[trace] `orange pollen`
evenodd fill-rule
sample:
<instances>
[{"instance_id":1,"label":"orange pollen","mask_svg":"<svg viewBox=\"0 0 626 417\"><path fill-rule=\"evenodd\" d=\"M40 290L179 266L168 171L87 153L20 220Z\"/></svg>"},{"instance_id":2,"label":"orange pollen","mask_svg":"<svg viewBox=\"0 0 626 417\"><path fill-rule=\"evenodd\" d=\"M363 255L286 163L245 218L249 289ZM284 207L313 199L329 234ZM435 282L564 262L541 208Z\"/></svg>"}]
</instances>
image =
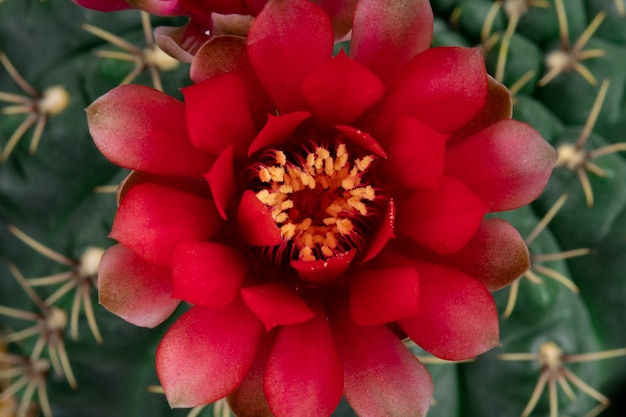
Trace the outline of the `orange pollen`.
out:
<instances>
[{"instance_id":1,"label":"orange pollen","mask_svg":"<svg viewBox=\"0 0 626 417\"><path fill-rule=\"evenodd\" d=\"M303 166L297 166L288 161L286 155L281 151L276 152L275 165L261 167L258 173L259 178L267 187L256 193L256 197L270 210L283 238L293 242L298 251L298 258L305 261L311 261L329 258L341 251L338 240L352 233L354 228L352 220L357 216L364 216L368 214L367 201L373 201L376 196L374 188L370 185L362 184L362 177L374 160L374 156L368 155L351 162L345 144L338 144L334 157L329 150L321 146L306 155Z\"/></svg>"}]
</instances>

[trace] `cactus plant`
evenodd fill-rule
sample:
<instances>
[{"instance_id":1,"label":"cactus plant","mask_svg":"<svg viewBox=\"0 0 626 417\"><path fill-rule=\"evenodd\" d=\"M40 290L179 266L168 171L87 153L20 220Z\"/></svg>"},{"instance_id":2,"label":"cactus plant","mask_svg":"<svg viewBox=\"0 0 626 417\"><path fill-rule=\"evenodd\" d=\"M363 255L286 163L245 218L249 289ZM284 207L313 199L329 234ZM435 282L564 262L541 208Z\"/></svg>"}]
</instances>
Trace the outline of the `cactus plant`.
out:
<instances>
[{"instance_id":1,"label":"cactus plant","mask_svg":"<svg viewBox=\"0 0 626 417\"><path fill-rule=\"evenodd\" d=\"M514 92L513 117L534 126L559 152L559 161L545 190L532 205L496 215L517 226L530 248L532 267L511 286L493 293L500 316L501 346L473 359L459 363L440 361L410 343L409 348L430 368L435 388L429 417L521 416L620 417L626 410L623 394L626 389L626 304L626 133L626 3L621 0L431 0L436 19L433 44L482 47L489 72ZM132 326L98 306L92 255L114 243L107 238L116 210L115 188L127 174L101 157L89 134L84 108L132 75L132 82L159 87L172 96L182 98L179 88L190 84L188 64L174 68L145 65L143 51L154 46L146 16L134 9L105 14L57 0L4 0L0 4L0 219L0 415L109 416L220 416L229 414L224 402L193 410L172 410L159 392L154 362L156 346L183 309L154 330ZM152 25L182 25L185 17L151 17ZM333 414L338 417L356 415L344 401Z\"/></svg>"}]
</instances>

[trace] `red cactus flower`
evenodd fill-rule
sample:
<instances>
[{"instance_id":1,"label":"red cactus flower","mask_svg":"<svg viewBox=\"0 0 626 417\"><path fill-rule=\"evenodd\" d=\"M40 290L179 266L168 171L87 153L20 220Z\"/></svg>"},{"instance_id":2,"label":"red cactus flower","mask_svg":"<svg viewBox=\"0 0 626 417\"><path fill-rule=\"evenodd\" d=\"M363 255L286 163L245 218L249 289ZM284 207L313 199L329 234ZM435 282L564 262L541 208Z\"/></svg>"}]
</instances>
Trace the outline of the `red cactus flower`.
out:
<instances>
[{"instance_id":1,"label":"red cactus flower","mask_svg":"<svg viewBox=\"0 0 626 417\"><path fill-rule=\"evenodd\" d=\"M122 185L111 237L120 242L104 255L99 276L100 301L109 310L136 325L154 327L167 318L182 300L192 305L167 332L156 353L157 372L172 407L187 407L212 402L227 396L237 416L330 416L343 394L359 415L425 415L433 389L427 370L400 341L407 336L437 357L456 361L478 355L498 344L498 316L490 291L506 285L528 268L528 251L517 230L502 220L483 217L488 213L520 207L536 198L546 183L557 154L531 127L511 119L511 97L506 89L487 75L481 50L450 47L429 49L433 16L427 1L360 0L355 11L350 55L341 52L333 57L333 32L328 14L308 0L271 0L253 23L247 39L228 36L215 37L199 51L192 65L193 85L183 89L184 103L148 87L124 84L103 96L88 108L90 131L100 151L115 164L135 170Z\"/></svg>"},{"instance_id":2,"label":"red cactus flower","mask_svg":"<svg viewBox=\"0 0 626 417\"><path fill-rule=\"evenodd\" d=\"M156 40L160 48L172 56L184 62L190 62L200 47L214 36L228 34L239 36L246 36L251 23L264 7L268 0L71 0L75 3L87 8L107 12L136 8L151 14L162 16L187 16L191 19L183 27L157 27L155 31ZM347 36L351 29L353 15L358 0L313 0L318 4L329 14L336 39L341 40Z\"/></svg>"}]
</instances>

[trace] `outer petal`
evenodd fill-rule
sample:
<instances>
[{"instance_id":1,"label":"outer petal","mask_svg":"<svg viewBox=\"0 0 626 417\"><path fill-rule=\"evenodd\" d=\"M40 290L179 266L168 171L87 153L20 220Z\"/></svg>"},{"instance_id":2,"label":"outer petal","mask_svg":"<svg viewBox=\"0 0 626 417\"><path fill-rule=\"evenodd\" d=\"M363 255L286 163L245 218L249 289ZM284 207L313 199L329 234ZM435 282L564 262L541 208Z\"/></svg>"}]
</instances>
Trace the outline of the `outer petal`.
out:
<instances>
[{"instance_id":1,"label":"outer petal","mask_svg":"<svg viewBox=\"0 0 626 417\"><path fill-rule=\"evenodd\" d=\"M87 8L104 12L116 11L121 10L129 9L132 7L124 0L71 0L75 3L79 5Z\"/></svg>"},{"instance_id":2,"label":"outer petal","mask_svg":"<svg viewBox=\"0 0 626 417\"><path fill-rule=\"evenodd\" d=\"M387 159L383 164L384 174L394 183L414 189L423 189L432 190L438 187L443 175L446 143L447 135L440 134L428 126L410 117L402 117L397 120L391 142L387 148Z\"/></svg>"},{"instance_id":3,"label":"outer petal","mask_svg":"<svg viewBox=\"0 0 626 417\"><path fill-rule=\"evenodd\" d=\"M440 187L433 191L418 191L397 207L396 232L408 237L416 242L426 246L438 253L452 253L460 249L468 243L480 225L483 217L487 211L488 205L483 201L471 190L456 178L450 177L443 177Z\"/></svg>"},{"instance_id":4,"label":"outer petal","mask_svg":"<svg viewBox=\"0 0 626 417\"><path fill-rule=\"evenodd\" d=\"M358 0L316 0L315 2L321 5L324 10L329 14L335 34L335 39L337 40L342 38L349 33L352 28L353 18Z\"/></svg>"},{"instance_id":5,"label":"outer petal","mask_svg":"<svg viewBox=\"0 0 626 417\"><path fill-rule=\"evenodd\" d=\"M245 243L255 246L275 246L281 244L283 240L279 229L265 205L258 200L253 191L247 190L243 195L240 202L237 214L237 226L240 234Z\"/></svg>"},{"instance_id":6,"label":"outer petal","mask_svg":"<svg viewBox=\"0 0 626 417\"><path fill-rule=\"evenodd\" d=\"M245 258L236 250L226 245L212 242L183 241L177 243L173 251L172 262L173 296L202 307L222 307L231 302L238 296L240 287L248 270L248 264Z\"/></svg>"},{"instance_id":7,"label":"outer petal","mask_svg":"<svg viewBox=\"0 0 626 417\"><path fill-rule=\"evenodd\" d=\"M280 111L285 112L307 109L301 89L302 83L312 71L331 57L333 45L333 33L328 15L318 6L306 0L270 0L251 27L248 37L248 53L256 73Z\"/></svg>"},{"instance_id":8,"label":"outer petal","mask_svg":"<svg viewBox=\"0 0 626 417\"><path fill-rule=\"evenodd\" d=\"M379 128L383 136L391 134L397 118L404 115L410 116L432 127L439 132L448 133L460 128L475 117L485 105L488 88L487 75L482 52L479 48L439 47L425 50L410 61L396 78L378 121Z\"/></svg>"},{"instance_id":9,"label":"outer petal","mask_svg":"<svg viewBox=\"0 0 626 417\"><path fill-rule=\"evenodd\" d=\"M433 390L432 380L428 371L388 328L381 326L370 326L364 327L356 325L349 320L349 315L345 312L332 318L331 325L343 364L345 377L344 395L356 413L363 416L424 417L429 408Z\"/></svg>"},{"instance_id":10,"label":"outer petal","mask_svg":"<svg viewBox=\"0 0 626 417\"><path fill-rule=\"evenodd\" d=\"M343 374L341 362L325 316L320 314L313 319L301 324L286 326L280 328L273 348L269 356L264 380L264 390L271 409L276 417L328 417L338 405L343 392Z\"/></svg>"},{"instance_id":11,"label":"outer petal","mask_svg":"<svg viewBox=\"0 0 626 417\"><path fill-rule=\"evenodd\" d=\"M417 271L411 267L395 268L372 270L361 270L356 272L350 282L350 310L353 321L360 325L378 325L391 322L417 314L419 309L418 302L419 289Z\"/></svg>"},{"instance_id":12,"label":"outer petal","mask_svg":"<svg viewBox=\"0 0 626 417\"><path fill-rule=\"evenodd\" d=\"M241 290L241 294L244 301L250 310L254 312L264 324L267 332L276 326L283 325L290 325L304 322L313 318L315 314L301 298L286 285L276 282L269 282L264 284L243 288Z\"/></svg>"},{"instance_id":13,"label":"outer petal","mask_svg":"<svg viewBox=\"0 0 626 417\"><path fill-rule=\"evenodd\" d=\"M155 28L154 33L155 39L159 48L171 56L185 63L192 63L194 56L199 50L209 39L204 30L193 21L189 21L187 24L181 27L172 27L160 26Z\"/></svg>"},{"instance_id":14,"label":"outer petal","mask_svg":"<svg viewBox=\"0 0 626 417\"><path fill-rule=\"evenodd\" d=\"M318 121L323 125L327 126L349 124L377 102L383 96L385 88L382 82L371 71L348 58L342 50L338 55L325 63L310 74L303 83L302 88L305 97Z\"/></svg>"},{"instance_id":15,"label":"outer petal","mask_svg":"<svg viewBox=\"0 0 626 417\"><path fill-rule=\"evenodd\" d=\"M127 0L129 4L135 8L140 9L150 14L154 14L164 16L174 16L181 15L183 11L180 4L180 0Z\"/></svg>"},{"instance_id":16,"label":"outer petal","mask_svg":"<svg viewBox=\"0 0 626 417\"><path fill-rule=\"evenodd\" d=\"M122 201L114 220L110 237L117 240L136 254L149 261L161 265L170 265L172 252L176 243L182 240L208 240L220 230L222 221L212 201L194 195L151 183L143 183L136 185L129 190Z\"/></svg>"},{"instance_id":17,"label":"outer petal","mask_svg":"<svg viewBox=\"0 0 626 417\"><path fill-rule=\"evenodd\" d=\"M172 298L172 286L169 268L158 266L143 260L121 245L117 244L107 249L101 261L98 274L98 288L99 302L108 310L129 322L137 326L152 328L160 324L171 315L181 301Z\"/></svg>"},{"instance_id":18,"label":"outer petal","mask_svg":"<svg viewBox=\"0 0 626 417\"><path fill-rule=\"evenodd\" d=\"M246 38L237 36L217 36L204 44L195 55L190 70L190 77L196 83L224 74L232 72L237 73L241 78L246 88L247 97L255 124L259 129L267 118L267 114L274 111L274 107L256 75L248 57L246 46Z\"/></svg>"},{"instance_id":19,"label":"outer petal","mask_svg":"<svg viewBox=\"0 0 626 417\"><path fill-rule=\"evenodd\" d=\"M491 295L482 283L459 271L442 266L427 263L415 262L420 275L420 312L412 317L398 321L401 327L417 344L435 356L448 360L461 360L470 358L483 353L499 344L499 328L497 311Z\"/></svg>"},{"instance_id":20,"label":"outer petal","mask_svg":"<svg viewBox=\"0 0 626 417\"><path fill-rule=\"evenodd\" d=\"M185 99L186 120L192 144L197 147L211 154L218 154L232 144L236 156L244 157L248 147L256 133L247 101L245 87L240 77L234 73L218 76L182 89Z\"/></svg>"},{"instance_id":21,"label":"outer petal","mask_svg":"<svg viewBox=\"0 0 626 417\"><path fill-rule=\"evenodd\" d=\"M159 379L165 391L169 404L173 407L192 407L213 402L229 394L241 383L253 362L259 341L263 333L263 327L253 314L239 300L221 309L209 309L195 306L178 319L165 335L156 352L156 368Z\"/></svg>"},{"instance_id":22,"label":"outer petal","mask_svg":"<svg viewBox=\"0 0 626 417\"><path fill-rule=\"evenodd\" d=\"M210 167L211 160L207 155L192 146L187 135L183 103L163 93L148 87L137 85L123 85L113 89L92 103L87 109L89 129L96 145L106 158L114 163L123 167L163 175L198 176Z\"/></svg>"},{"instance_id":23,"label":"outer petal","mask_svg":"<svg viewBox=\"0 0 626 417\"><path fill-rule=\"evenodd\" d=\"M263 381L266 364L275 339L275 331L264 336L258 349L255 360L247 375L240 385L227 398L228 403L234 414L238 417L274 417L266 400L263 388Z\"/></svg>"},{"instance_id":24,"label":"outer petal","mask_svg":"<svg viewBox=\"0 0 626 417\"><path fill-rule=\"evenodd\" d=\"M459 178L484 200L490 204L490 212L501 211L517 208L527 204L536 199L546 185L556 160L557 153L535 130L525 123L512 120L502 120L455 144L449 148L446 157L445 173Z\"/></svg>"},{"instance_id":25,"label":"outer petal","mask_svg":"<svg viewBox=\"0 0 626 417\"><path fill-rule=\"evenodd\" d=\"M354 17L351 48L351 54L353 58L367 67L389 84L402 67L416 55L430 47L433 29L433 13L428 0L360 0L357 6Z\"/></svg>"},{"instance_id":26,"label":"outer petal","mask_svg":"<svg viewBox=\"0 0 626 417\"><path fill-rule=\"evenodd\" d=\"M492 77L488 75L488 91L485 105L478 114L473 119L460 129L454 132L449 142L454 142L455 140L462 139L475 133L485 128L498 121L506 119L511 119L512 115L512 106L513 106L511 93L507 87Z\"/></svg>"},{"instance_id":27,"label":"outer petal","mask_svg":"<svg viewBox=\"0 0 626 417\"><path fill-rule=\"evenodd\" d=\"M528 249L524 240L513 226L501 219L491 218L483 220L480 227L470 241L460 250L449 255L440 255L427 250L423 247L417 248L409 248L405 246L407 252L412 258L423 259L460 270L479 280L491 291L496 291L506 286L519 277L529 268L530 264Z\"/></svg>"}]
</instances>

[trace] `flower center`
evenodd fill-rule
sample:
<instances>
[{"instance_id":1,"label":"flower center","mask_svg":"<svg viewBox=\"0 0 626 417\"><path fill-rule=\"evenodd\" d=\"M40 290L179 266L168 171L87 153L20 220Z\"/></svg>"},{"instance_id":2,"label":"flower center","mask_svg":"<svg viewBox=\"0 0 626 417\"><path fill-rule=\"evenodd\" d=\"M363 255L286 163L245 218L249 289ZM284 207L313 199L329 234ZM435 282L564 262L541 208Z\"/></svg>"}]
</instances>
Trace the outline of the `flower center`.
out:
<instances>
[{"instance_id":1,"label":"flower center","mask_svg":"<svg viewBox=\"0 0 626 417\"><path fill-rule=\"evenodd\" d=\"M289 250L285 251L285 247L277 248L279 256L306 261L325 260L355 248L360 249L364 242L364 234L368 233L372 222L377 223L379 209L377 190L367 181L367 173L375 159L373 155L351 156L345 143L327 146L312 145L290 152L275 150L266 152L259 163L254 165L256 197L269 209Z\"/></svg>"}]
</instances>

